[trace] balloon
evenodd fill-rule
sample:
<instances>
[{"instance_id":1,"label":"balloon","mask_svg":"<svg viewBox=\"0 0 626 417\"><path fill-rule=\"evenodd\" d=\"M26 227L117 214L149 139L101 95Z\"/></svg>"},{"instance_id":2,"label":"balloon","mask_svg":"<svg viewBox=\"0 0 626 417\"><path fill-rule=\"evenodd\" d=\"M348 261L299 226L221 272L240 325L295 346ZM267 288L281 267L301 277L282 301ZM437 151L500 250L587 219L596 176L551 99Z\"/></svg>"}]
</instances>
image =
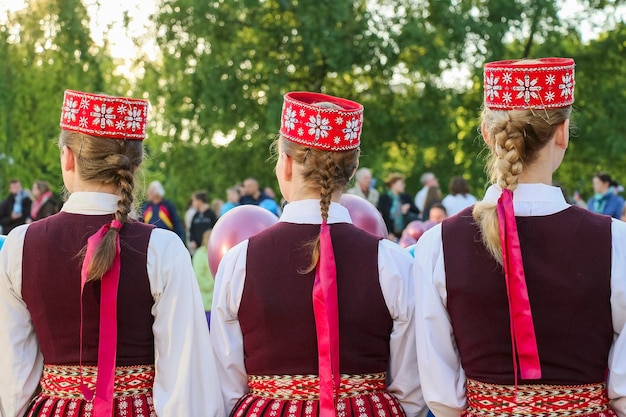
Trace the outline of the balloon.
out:
<instances>
[{"instance_id":1,"label":"balloon","mask_svg":"<svg viewBox=\"0 0 626 417\"><path fill-rule=\"evenodd\" d=\"M438 222L436 222L428 220L429 221L424 222L424 231L426 231L430 229L440 223Z\"/></svg>"},{"instance_id":2,"label":"balloon","mask_svg":"<svg viewBox=\"0 0 626 417\"><path fill-rule=\"evenodd\" d=\"M414 245L417 241L417 240L408 235L404 235L399 239L398 243L401 247L406 248L412 245Z\"/></svg>"},{"instance_id":3,"label":"balloon","mask_svg":"<svg viewBox=\"0 0 626 417\"><path fill-rule=\"evenodd\" d=\"M346 207L355 226L372 234L382 238L388 238L388 232L384 221L379 211L367 200L358 196L347 194L343 194L340 203Z\"/></svg>"},{"instance_id":4,"label":"balloon","mask_svg":"<svg viewBox=\"0 0 626 417\"><path fill-rule=\"evenodd\" d=\"M0 235L0 249L1 249L3 245L6 238L6 236L2 235Z\"/></svg>"},{"instance_id":5,"label":"balloon","mask_svg":"<svg viewBox=\"0 0 626 417\"><path fill-rule=\"evenodd\" d=\"M213 228L207 246L209 261L209 266L212 274L215 278L220 261L227 251L239 243L262 231L278 222L278 218L268 210L255 205L244 205L233 208L220 217Z\"/></svg>"},{"instance_id":6,"label":"balloon","mask_svg":"<svg viewBox=\"0 0 626 417\"><path fill-rule=\"evenodd\" d=\"M424 222L417 220L415 220L408 223L403 232L403 236L406 234L417 241L427 229L425 227Z\"/></svg>"}]
</instances>

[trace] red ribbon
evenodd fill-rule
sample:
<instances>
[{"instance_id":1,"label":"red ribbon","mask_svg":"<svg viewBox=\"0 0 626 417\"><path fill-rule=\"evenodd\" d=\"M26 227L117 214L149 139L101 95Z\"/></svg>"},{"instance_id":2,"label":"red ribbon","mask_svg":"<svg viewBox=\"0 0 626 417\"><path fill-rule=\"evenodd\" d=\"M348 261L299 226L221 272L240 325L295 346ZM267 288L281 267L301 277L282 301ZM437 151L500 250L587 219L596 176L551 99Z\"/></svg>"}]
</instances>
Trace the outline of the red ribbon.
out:
<instances>
[{"instance_id":1,"label":"red ribbon","mask_svg":"<svg viewBox=\"0 0 626 417\"><path fill-rule=\"evenodd\" d=\"M320 417L335 417L335 397L340 385L339 360L339 328L338 305L336 274L336 266L329 225L324 220L320 229L320 254L313 289L313 304L317 336L319 376L320 380Z\"/></svg>"},{"instance_id":2,"label":"red ribbon","mask_svg":"<svg viewBox=\"0 0 626 417\"><path fill-rule=\"evenodd\" d=\"M514 213L513 198L513 191L504 188L497 204L497 211L502 248L503 268L504 268L511 327L513 362L515 377L515 385L517 385L517 358L519 362L522 379L540 379L542 375L529 297L527 288L517 227Z\"/></svg>"},{"instance_id":3,"label":"red ribbon","mask_svg":"<svg viewBox=\"0 0 626 417\"><path fill-rule=\"evenodd\" d=\"M98 245L111 227L118 230L116 234L116 253L112 266L103 276L101 282L99 338L97 372L95 395L94 399L94 391L88 388L82 380L82 369L81 373L81 390L86 400L94 400L93 417L111 417L113 412L115 370L116 364L117 330L117 297L120 274L120 245L119 230L123 226L121 222L114 220L109 224L104 225L95 234L88 238L86 253L81 272L81 296L80 363L82 368L83 322L83 314L82 301L84 288L87 281L88 266Z\"/></svg>"}]
</instances>

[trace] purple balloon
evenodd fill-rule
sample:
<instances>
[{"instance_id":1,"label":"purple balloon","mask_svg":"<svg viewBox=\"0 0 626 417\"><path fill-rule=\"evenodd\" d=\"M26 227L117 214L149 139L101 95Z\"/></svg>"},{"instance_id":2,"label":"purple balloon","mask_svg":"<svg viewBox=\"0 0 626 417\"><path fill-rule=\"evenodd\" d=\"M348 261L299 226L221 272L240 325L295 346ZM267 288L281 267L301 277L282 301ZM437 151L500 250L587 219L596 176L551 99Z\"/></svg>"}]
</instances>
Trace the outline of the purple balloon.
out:
<instances>
[{"instance_id":1,"label":"purple balloon","mask_svg":"<svg viewBox=\"0 0 626 417\"><path fill-rule=\"evenodd\" d=\"M418 241L409 235L405 235L403 234L399 240L398 243L402 248L406 248L414 244Z\"/></svg>"},{"instance_id":2,"label":"purple balloon","mask_svg":"<svg viewBox=\"0 0 626 417\"><path fill-rule=\"evenodd\" d=\"M239 243L262 231L278 222L278 218L268 210L255 205L241 205L230 210L220 217L213 228L207 246L210 270L215 278L219 264L221 260L227 251Z\"/></svg>"},{"instance_id":3,"label":"purple balloon","mask_svg":"<svg viewBox=\"0 0 626 417\"><path fill-rule=\"evenodd\" d=\"M428 220L429 221L424 222L424 231L426 231L430 229L440 223L436 222Z\"/></svg>"},{"instance_id":4,"label":"purple balloon","mask_svg":"<svg viewBox=\"0 0 626 417\"><path fill-rule=\"evenodd\" d=\"M347 194L343 194L341 200L341 204L347 208L354 225L374 235L384 238L388 238L388 232L384 221L379 211L367 200L358 196Z\"/></svg>"},{"instance_id":5,"label":"purple balloon","mask_svg":"<svg viewBox=\"0 0 626 417\"><path fill-rule=\"evenodd\" d=\"M403 232L403 236L405 234L409 236L417 241L427 229L426 228L423 222L418 220L414 220L409 223L405 228Z\"/></svg>"}]
</instances>

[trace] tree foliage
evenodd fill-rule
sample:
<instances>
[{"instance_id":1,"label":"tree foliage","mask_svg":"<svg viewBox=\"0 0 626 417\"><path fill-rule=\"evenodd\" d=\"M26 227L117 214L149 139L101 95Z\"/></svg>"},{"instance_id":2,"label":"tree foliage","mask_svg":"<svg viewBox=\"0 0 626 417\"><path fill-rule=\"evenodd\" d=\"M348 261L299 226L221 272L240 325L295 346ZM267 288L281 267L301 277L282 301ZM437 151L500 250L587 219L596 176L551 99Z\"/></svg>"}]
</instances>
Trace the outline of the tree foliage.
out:
<instances>
[{"instance_id":1,"label":"tree foliage","mask_svg":"<svg viewBox=\"0 0 626 417\"><path fill-rule=\"evenodd\" d=\"M57 192L62 185L57 144L61 103L64 89L83 89L89 91L108 91L113 79L111 75L113 64L92 41L89 34L89 18L81 0L31 0L25 9L14 13L6 23L0 25L0 186L6 186L8 178L19 177L27 188L35 179L49 180Z\"/></svg>"},{"instance_id":2,"label":"tree foliage","mask_svg":"<svg viewBox=\"0 0 626 417\"><path fill-rule=\"evenodd\" d=\"M482 101L482 65L489 60L562 55L577 59L577 136L558 178L566 187L589 189L589 179L598 167L616 171L614 160L608 156L622 148L620 111L624 105L624 62L623 23L588 44L582 43L576 22L562 22L557 13L561 4L553 0L518 0L505 2L493 0L449 0L293 1L232 1L164 0L155 21L163 60L147 67L144 87L163 108L159 109L158 149L153 158L185 197L194 188L206 188L220 196L226 187L250 175L267 184L273 184L272 164L266 162L268 146L278 131L282 95L289 90L319 91L352 98L366 105L361 164L372 168L379 178L396 169L409 175L409 189L416 191L420 174L428 169L437 173L445 184L452 175L465 175L480 193L484 185L482 140L478 136L478 118ZM587 9L609 9L622 2L586 1ZM214 147L211 140L221 133L234 138L227 146ZM589 136L602 136L591 143Z\"/></svg>"},{"instance_id":3,"label":"tree foliage","mask_svg":"<svg viewBox=\"0 0 626 417\"><path fill-rule=\"evenodd\" d=\"M89 35L89 16L80 0L30 0L28 7L0 26L0 182L13 175L28 181L41 177L59 185L58 152L55 148L61 93L67 88L148 97L152 105L145 171L146 180L160 179L180 208L195 189L207 189L213 197L224 197L224 189L249 176L257 177L262 184L276 186L268 149L278 132L283 93L296 90L319 91L360 101L365 107L361 165L371 167L378 179L395 170L408 175L408 191L416 192L422 171L435 171L444 186L453 175L465 175L480 196L486 182L483 170L483 147L478 132L482 93L482 67L486 61L527 57L570 56L577 61L576 111L573 118L576 128L565 162L554 178L567 188L590 195L590 179L596 170L604 169L626 182L619 169L625 165L624 115L626 89L625 62L626 31L624 22L598 29L600 37L584 41L580 29L589 13L605 13L608 22L624 0L579 0L585 11L566 21L560 17L563 0L211 0L159 0L153 36L161 53L156 61L141 52L132 64L140 78L133 84L114 75L116 62L108 54L107 45L95 45Z\"/></svg>"}]
</instances>

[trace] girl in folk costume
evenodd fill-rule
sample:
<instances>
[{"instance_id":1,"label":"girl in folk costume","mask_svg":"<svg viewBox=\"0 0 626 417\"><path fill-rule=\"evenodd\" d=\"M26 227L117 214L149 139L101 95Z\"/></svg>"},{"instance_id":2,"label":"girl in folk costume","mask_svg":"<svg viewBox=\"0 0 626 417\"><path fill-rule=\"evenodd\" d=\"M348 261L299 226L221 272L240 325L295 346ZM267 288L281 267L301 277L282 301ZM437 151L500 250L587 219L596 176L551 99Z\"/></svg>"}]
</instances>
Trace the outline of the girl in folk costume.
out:
<instances>
[{"instance_id":1,"label":"girl in folk costume","mask_svg":"<svg viewBox=\"0 0 626 417\"><path fill-rule=\"evenodd\" d=\"M568 204L559 188L551 186L553 173L562 162L569 140L569 118L574 97L574 63L572 59L548 58L535 60L493 62L485 65L485 108L482 115L482 133L491 153L489 168L493 184L487 191L484 200L452 217L422 236L416 248L417 340L420 374L429 384L424 386L424 395L430 409L438 416L599 416L626 415L626 335L623 331L626 320L626 224Z\"/></svg>"},{"instance_id":2,"label":"girl in folk costume","mask_svg":"<svg viewBox=\"0 0 626 417\"><path fill-rule=\"evenodd\" d=\"M416 415L423 407L415 354L414 315L410 257L396 245L359 229L353 225L347 209L338 203L342 191L357 170L363 107L355 102L318 93L294 92L285 95L279 137L276 144L277 156L276 173L282 194L288 202L278 224L233 247L222 260L216 275L211 332L226 409L233 416L393 416Z\"/></svg>"},{"instance_id":3,"label":"girl in folk costume","mask_svg":"<svg viewBox=\"0 0 626 417\"><path fill-rule=\"evenodd\" d=\"M223 416L223 408L202 303L186 248L175 234L130 219L135 171L142 162L148 101L91 94L67 90L64 99L59 143L64 184L70 195L60 213L14 230L8 237L0 254L0 398L0 415L4 417L31 416L129 416Z\"/></svg>"}]
</instances>

